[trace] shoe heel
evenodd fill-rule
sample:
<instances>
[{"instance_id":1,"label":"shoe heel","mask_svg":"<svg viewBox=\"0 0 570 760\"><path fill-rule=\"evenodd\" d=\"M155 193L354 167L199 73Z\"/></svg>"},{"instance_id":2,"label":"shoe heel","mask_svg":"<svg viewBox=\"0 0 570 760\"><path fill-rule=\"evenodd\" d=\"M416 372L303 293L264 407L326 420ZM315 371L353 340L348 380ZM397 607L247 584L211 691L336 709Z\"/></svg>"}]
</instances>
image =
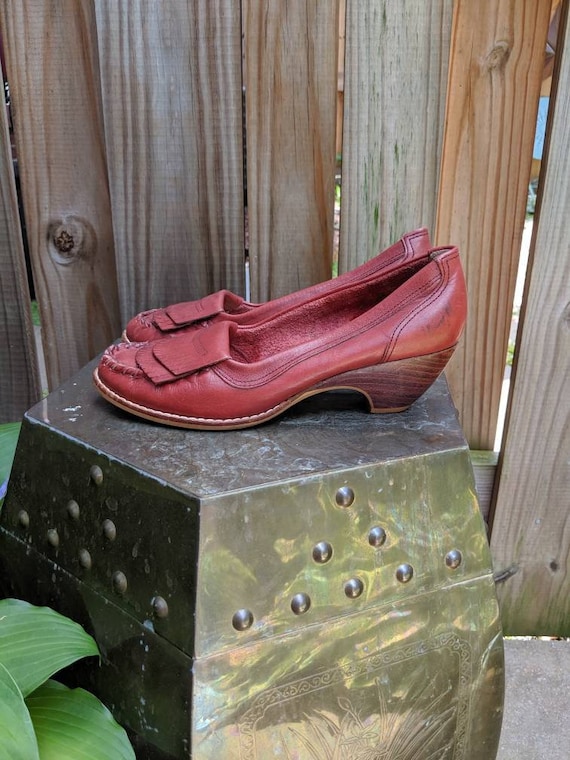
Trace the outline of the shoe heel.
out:
<instances>
[{"instance_id":1,"label":"shoe heel","mask_svg":"<svg viewBox=\"0 0 570 760\"><path fill-rule=\"evenodd\" d=\"M425 356L393 361L345 372L329 378L318 385L319 389L351 389L362 393L368 400L371 413L388 413L404 411L424 393L435 381L441 373L454 352L454 347L446 350Z\"/></svg>"}]
</instances>

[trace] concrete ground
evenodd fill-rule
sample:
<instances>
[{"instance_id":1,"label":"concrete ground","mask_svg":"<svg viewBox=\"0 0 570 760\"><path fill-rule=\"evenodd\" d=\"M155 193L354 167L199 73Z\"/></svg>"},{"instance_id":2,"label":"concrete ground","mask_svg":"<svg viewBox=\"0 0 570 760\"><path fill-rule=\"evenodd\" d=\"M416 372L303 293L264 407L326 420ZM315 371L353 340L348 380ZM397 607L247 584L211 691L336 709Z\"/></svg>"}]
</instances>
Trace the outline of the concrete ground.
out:
<instances>
[{"instance_id":1,"label":"concrete ground","mask_svg":"<svg viewBox=\"0 0 570 760\"><path fill-rule=\"evenodd\" d=\"M504 720L497 760L570 760L570 640L557 641L528 639L505 639L505 658L506 676Z\"/></svg>"}]
</instances>

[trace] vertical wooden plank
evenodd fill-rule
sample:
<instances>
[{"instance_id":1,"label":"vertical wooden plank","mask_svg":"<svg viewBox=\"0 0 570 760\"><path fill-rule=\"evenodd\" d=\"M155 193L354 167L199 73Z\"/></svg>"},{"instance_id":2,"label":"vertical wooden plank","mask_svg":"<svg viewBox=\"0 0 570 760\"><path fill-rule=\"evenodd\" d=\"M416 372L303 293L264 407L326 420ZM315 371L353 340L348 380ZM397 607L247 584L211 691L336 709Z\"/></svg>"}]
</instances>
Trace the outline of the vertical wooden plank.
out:
<instances>
[{"instance_id":1,"label":"vertical wooden plank","mask_svg":"<svg viewBox=\"0 0 570 760\"><path fill-rule=\"evenodd\" d=\"M30 302L12 161L12 151L5 108L2 103L0 118L0 293L1 301L0 320L0 423L18 421L26 409L39 399L39 384L30 309Z\"/></svg>"},{"instance_id":2,"label":"vertical wooden plank","mask_svg":"<svg viewBox=\"0 0 570 760\"><path fill-rule=\"evenodd\" d=\"M122 311L124 321L139 310L200 297L224 286L242 293L244 289L244 243L241 63L241 25L239 4L232 0L174 0L158 3L151 0L95 0L103 91L105 95L105 129Z\"/></svg>"},{"instance_id":3,"label":"vertical wooden plank","mask_svg":"<svg viewBox=\"0 0 570 760\"><path fill-rule=\"evenodd\" d=\"M340 0L339 5L339 32L338 55L337 104L337 110L335 147L337 166L342 158L343 128L344 114L344 76L345 54L346 22L346 0Z\"/></svg>"},{"instance_id":4,"label":"vertical wooden plank","mask_svg":"<svg viewBox=\"0 0 570 760\"><path fill-rule=\"evenodd\" d=\"M570 26L567 18L560 23L566 27L563 49L557 48L557 87L553 94L548 126L550 137L539 188L539 200L531 250L531 258L524 309L520 325L520 338L515 355L514 378L500 467L500 475L492 531L492 548L496 570L511 568L517 572L498 588L505 631L509 634L570 636L570 239L568 233L568 214L570 207Z\"/></svg>"},{"instance_id":5,"label":"vertical wooden plank","mask_svg":"<svg viewBox=\"0 0 570 760\"><path fill-rule=\"evenodd\" d=\"M269 0L245 0L245 71L247 150L247 182L250 265L253 298L262 301L331 277L334 212L335 135L336 115L338 24L338 0L302 0L276 3Z\"/></svg>"},{"instance_id":6,"label":"vertical wooden plank","mask_svg":"<svg viewBox=\"0 0 570 760\"><path fill-rule=\"evenodd\" d=\"M449 87L436 234L437 243L453 242L460 247L468 285L469 314L464 337L446 372L467 438L472 448L486 450L493 449L512 311L513 298L524 220L536 119L551 1L517 2L510 0L456 0L450 66Z\"/></svg>"},{"instance_id":7,"label":"vertical wooden plank","mask_svg":"<svg viewBox=\"0 0 570 760\"><path fill-rule=\"evenodd\" d=\"M433 230L435 216L442 138L453 0L430 0L420 3L403 0L399 2L348 0L347 5L341 222L339 270L348 270L373 256L408 231L424 225Z\"/></svg>"},{"instance_id":8,"label":"vertical wooden plank","mask_svg":"<svg viewBox=\"0 0 570 760\"><path fill-rule=\"evenodd\" d=\"M7 71L12 96L15 129L29 244L42 323L42 332L49 384L51 389L76 371L117 336L119 327L110 209L106 176L95 30L91 3L87 0L23 0L0 5L0 22L6 51Z\"/></svg>"}]
</instances>

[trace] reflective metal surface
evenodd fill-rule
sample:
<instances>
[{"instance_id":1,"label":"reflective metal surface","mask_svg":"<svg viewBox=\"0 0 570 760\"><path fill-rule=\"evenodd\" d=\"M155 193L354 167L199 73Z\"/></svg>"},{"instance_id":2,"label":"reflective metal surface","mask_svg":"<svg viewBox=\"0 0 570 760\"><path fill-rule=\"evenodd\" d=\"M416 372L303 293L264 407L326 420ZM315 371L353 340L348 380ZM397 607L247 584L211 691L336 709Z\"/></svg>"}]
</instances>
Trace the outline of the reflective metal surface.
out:
<instances>
[{"instance_id":1,"label":"reflective metal surface","mask_svg":"<svg viewBox=\"0 0 570 760\"><path fill-rule=\"evenodd\" d=\"M0 591L54 606L82 622L96 637L102 651L102 666L86 664L82 675L138 739L137 757L256 760L277 757L299 760L493 760L497 749L503 700L502 639L485 529L478 507L468 452L443 378L405 414L371 416L351 394L338 393L304 402L275 422L247 430L222 433L183 431L134 420L106 404L91 387L90 366L26 415L0 524Z\"/></svg>"},{"instance_id":2,"label":"reflective metal surface","mask_svg":"<svg viewBox=\"0 0 570 760\"><path fill-rule=\"evenodd\" d=\"M485 531L476 500L469 457L464 448L373 464L296 483L289 482L214 500L202 514L197 602L194 725L195 757L252 760L273 756L308 758L456 758L488 760L494 756L499 735L503 692L502 641ZM254 624L238 632L229 624L236 605L251 610ZM322 535L334 550L327 564L315 563L314 548ZM352 494L350 507L338 499L339 482L348 481ZM311 602L301 618L294 603L305 596ZM229 572L233 584L224 586Z\"/></svg>"},{"instance_id":3,"label":"reflective metal surface","mask_svg":"<svg viewBox=\"0 0 570 760\"><path fill-rule=\"evenodd\" d=\"M201 758L267 758L276 756L308 758L388 758L395 760L423 760L427 758L494 758L500 722L502 651L499 633L489 638L470 628L476 607L482 604L482 614L475 615L482 629L496 629L497 621L488 599L493 594L492 581L488 580L451 588L443 595L431 594L378 609L373 616L362 612L315 626L300 626L296 633L197 660L193 727L194 756ZM457 609L470 612L450 625L450 612Z\"/></svg>"}]
</instances>

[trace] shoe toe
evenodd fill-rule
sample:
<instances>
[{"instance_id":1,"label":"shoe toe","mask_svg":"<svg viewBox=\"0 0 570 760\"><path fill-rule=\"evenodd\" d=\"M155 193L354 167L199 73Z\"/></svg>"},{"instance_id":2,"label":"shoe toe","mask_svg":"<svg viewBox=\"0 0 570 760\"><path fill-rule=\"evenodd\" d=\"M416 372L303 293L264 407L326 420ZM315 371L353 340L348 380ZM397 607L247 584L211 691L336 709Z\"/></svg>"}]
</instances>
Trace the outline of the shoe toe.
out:
<instances>
[{"instance_id":1,"label":"shoe toe","mask_svg":"<svg viewBox=\"0 0 570 760\"><path fill-rule=\"evenodd\" d=\"M131 319L128 323L125 329L124 334L128 341L133 342L141 342L153 340L161 337L161 333L154 323L154 317L157 311L156 309L142 312Z\"/></svg>"},{"instance_id":2,"label":"shoe toe","mask_svg":"<svg viewBox=\"0 0 570 760\"><path fill-rule=\"evenodd\" d=\"M138 353L145 344L141 342L131 343L126 343L123 342L113 345L106 349L100 360L99 367L99 371L107 375L115 373L120 374L126 374L139 376L143 374L137 363L136 358Z\"/></svg>"}]
</instances>

